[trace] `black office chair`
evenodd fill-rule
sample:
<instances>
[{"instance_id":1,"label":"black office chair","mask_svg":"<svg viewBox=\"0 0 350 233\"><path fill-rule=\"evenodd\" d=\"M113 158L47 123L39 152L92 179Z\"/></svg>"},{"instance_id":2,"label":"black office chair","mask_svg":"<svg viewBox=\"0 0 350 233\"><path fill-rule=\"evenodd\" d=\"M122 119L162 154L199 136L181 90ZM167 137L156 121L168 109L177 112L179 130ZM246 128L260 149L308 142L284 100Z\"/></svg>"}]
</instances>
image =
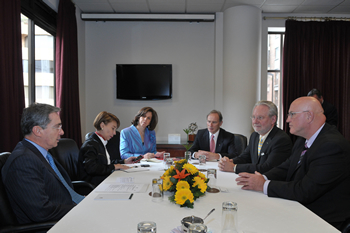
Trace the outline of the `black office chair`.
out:
<instances>
[{"instance_id":1,"label":"black office chair","mask_svg":"<svg viewBox=\"0 0 350 233\"><path fill-rule=\"evenodd\" d=\"M53 157L55 157L58 162L62 165L69 175L73 185L76 192L82 195L86 195L90 193L95 187L95 186L85 181L79 180L78 171L78 166L77 168L79 153L79 149L76 143L73 139L67 138L61 138L58 144L58 146L49 150Z\"/></svg>"},{"instance_id":2,"label":"black office chair","mask_svg":"<svg viewBox=\"0 0 350 233\"><path fill-rule=\"evenodd\" d=\"M48 231L57 221L52 221L40 223L36 223L20 225L17 220L15 215L11 207L2 179L1 171L3 167L11 153L9 152L0 153L0 210L0 233L15 232L27 232Z\"/></svg>"},{"instance_id":3,"label":"black office chair","mask_svg":"<svg viewBox=\"0 0 350 233\"><path fill-rule=\"evenodd\" d=\"M243 136L245 135L238 134L234 134L235 138L234 140L235 146L237 150L239 156L244 151L247 146L247 137Z\"/></svg>"},{"instance_id":4,"label":"black office chair","mask_svg":"<svg viewBox=\"0 0 350 233\"><path fill-rule=\"evenodd\" d=\"M85 140L86 140L95 132L90 132L85 135Z\"/></svg>"},{"instance_id":5,"label":"black office chair","mask_svg":"<svg viewBox=\"0 0 350 233\"><path fill-rule=\"evenodd\" d=\"M343 230L340 232L345 233L350 233L350 219L349 219L347 220L343 223L343 224L341 228Z\"/></svg>"}]
</instances>

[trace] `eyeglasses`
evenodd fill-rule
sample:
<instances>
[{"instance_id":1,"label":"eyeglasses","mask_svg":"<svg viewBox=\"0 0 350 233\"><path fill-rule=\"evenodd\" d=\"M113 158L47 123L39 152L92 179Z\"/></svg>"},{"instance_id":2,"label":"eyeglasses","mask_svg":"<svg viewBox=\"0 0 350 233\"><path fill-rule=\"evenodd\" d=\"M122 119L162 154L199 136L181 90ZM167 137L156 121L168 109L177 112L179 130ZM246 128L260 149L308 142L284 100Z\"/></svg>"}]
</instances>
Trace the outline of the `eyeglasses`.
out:
<instances>
[{"instance_id":1,"label":"eyeglasses","mask_svg":"<svg viewBox=\"0 0 350 233\"><path fill-rule=\"evenodd\" d=\"M308 112L310 111L300 111L298 112L289 112L287 115L289 116L287 117L294 118L292 117L299 113Z\"/></svg>"},{"instance_id":2,"label":"eyeglasses","mask_svg":"<svg viewBox=\"0 0 350 233\"><path fill-rule=\"evenodd\" d=\"M257 119L258 120L260 121L265 119L265 117L263 116L256 116L258 117L254 116L249 117L253 120Z\"/></svg>"},{"instance_id":3,"label":"eyeglasses","mask_svg":"<svg viewBox=\"0 0 350 233\"><path fill-rule=\"evenodd\" d=\"M61 130L62 130L62 123L61 125L51 127L54 129Z\"/></svg>"}]
</instances>

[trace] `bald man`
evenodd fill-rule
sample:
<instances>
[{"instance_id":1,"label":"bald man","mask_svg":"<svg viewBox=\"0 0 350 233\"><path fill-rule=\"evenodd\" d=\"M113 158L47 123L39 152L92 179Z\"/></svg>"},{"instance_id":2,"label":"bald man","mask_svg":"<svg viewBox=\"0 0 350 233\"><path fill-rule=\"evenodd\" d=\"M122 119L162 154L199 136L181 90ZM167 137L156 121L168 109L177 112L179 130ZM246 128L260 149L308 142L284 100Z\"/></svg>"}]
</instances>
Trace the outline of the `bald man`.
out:
<instances>
[{"instance_id":1,"label":"bald man","mask_svg":"<svg viewBox=\"0 0 350 233\"><path fill-rule=\"evenodd\" d=\"M343 224L350 219L350 143L337 131L336 127L324 122L327 120L323 113L323 109L318 100L313 97L302 97L295 100L291 105L289 109L287 121L289 125L291 133L300 137L294 144L290 158L280 165L265 173L264 176L257 172L255 174L247 173L240 173L236 180L238 185L243 185L241 189L250 190L262 191L270 197L278 197L299 202L339 230L343 229Z\"/></svg>"}]
</instances>

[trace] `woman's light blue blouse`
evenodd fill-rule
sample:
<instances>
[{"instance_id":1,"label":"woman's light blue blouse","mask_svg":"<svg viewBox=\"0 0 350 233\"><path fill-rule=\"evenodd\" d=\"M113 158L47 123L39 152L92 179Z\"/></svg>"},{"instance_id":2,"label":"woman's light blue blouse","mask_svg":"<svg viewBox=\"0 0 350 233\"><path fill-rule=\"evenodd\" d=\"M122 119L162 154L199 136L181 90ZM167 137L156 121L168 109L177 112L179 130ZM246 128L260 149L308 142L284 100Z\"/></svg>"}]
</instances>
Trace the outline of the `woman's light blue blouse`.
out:
<instances>
[{"instance_id":1,"label":"woman's light blue blouse","mask_svg":"<svg viewBox=\"0 0 350 233\"><path fill-rule=\"evenodd\" d=\"M144 142L142 144L142 140L140 135L137 129L134 125L131 125L131 126L122 130L120 136L120 150L121 158L124 159L128 158L132 156L136 156L143 155L150 152L151 153L156 153L156 138L155 131L151 131L147 128L145 129Z\"/></svg>"}]
</instances>

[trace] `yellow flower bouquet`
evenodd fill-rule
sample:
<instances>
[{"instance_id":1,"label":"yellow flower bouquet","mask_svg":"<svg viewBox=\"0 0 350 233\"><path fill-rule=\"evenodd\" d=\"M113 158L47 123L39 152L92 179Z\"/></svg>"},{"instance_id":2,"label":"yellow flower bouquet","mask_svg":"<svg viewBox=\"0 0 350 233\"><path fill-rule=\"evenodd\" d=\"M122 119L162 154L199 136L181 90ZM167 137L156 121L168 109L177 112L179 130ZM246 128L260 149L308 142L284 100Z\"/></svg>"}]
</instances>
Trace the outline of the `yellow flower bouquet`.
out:
<instances>
[{"instance_id":1,"label":"yellow flower bouquet","mask_svg":"<svg viewBox=\"0 0 350 233\"><path fill-rule=\"evenodd\" d=\"M180 205L180 207L186 207L193 208L193 204L196 199L204 195L207 190L211 188L207 186L209 179L194 166L188 163L186 159L182 159L182 160L174 162L174 166L172 166L163 174L161 178L163 181L163 191L167 191L174 192L174 194L168 198L170 201Z\"/></svg>"}]
</instances>

